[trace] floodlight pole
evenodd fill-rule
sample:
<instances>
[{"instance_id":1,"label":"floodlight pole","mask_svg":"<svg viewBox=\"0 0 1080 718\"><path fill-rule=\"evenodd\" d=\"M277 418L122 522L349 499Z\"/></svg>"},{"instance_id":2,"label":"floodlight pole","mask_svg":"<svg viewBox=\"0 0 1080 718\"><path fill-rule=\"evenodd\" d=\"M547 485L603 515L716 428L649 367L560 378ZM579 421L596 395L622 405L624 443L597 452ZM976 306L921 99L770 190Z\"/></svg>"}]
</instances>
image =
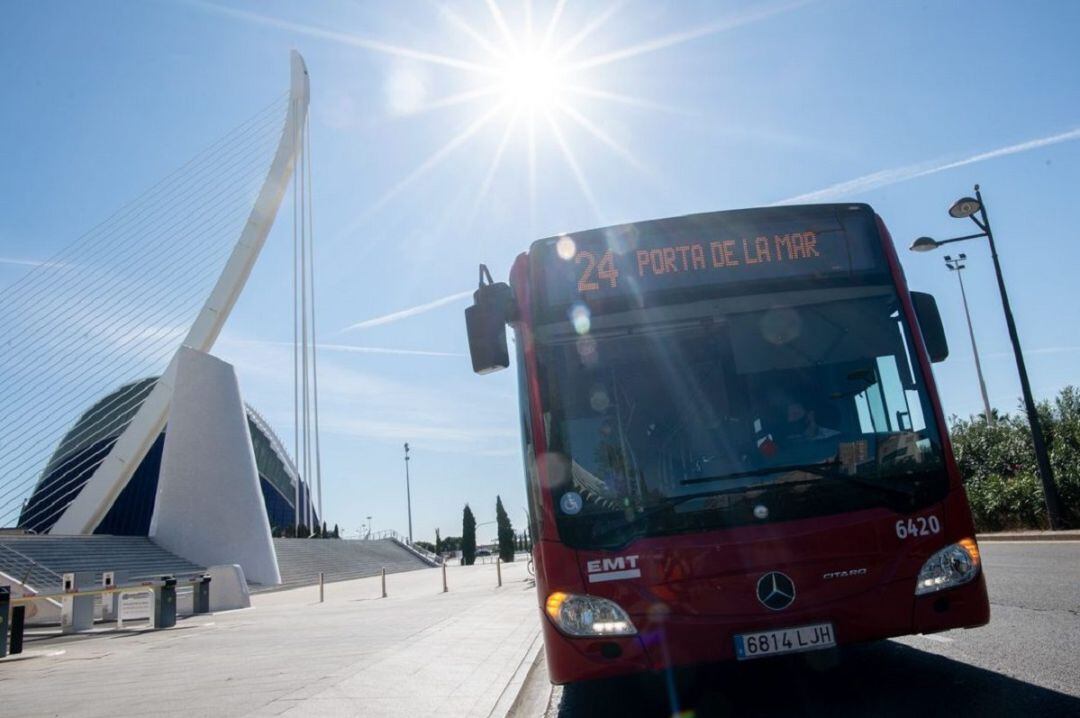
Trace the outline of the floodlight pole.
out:
<instances>
[{"instance_id":1,"label":"floodlight pole","mask_svg":"<svg viewBox=\"0 0 1080 718\"><path fill-rule=\"evenodd\" d=\"M404 448L404 453L406 480L407 496L408 527L409 543L412 544L413 540L413 533L411 511L411 494L409 474L409 444L405 441Z\"/></svg>"},{"instance_id":2,"label":"floodlight pole","mask_svg":"<svg viewBox=\"0 0 1080 718\"><path fill-rule=\"evenodd\" d=\"M969 332L969 336L973 352L978 381L983 402L986 421L988 426L993 427L995 423L992 409L989 400L975 337L964 285L962 278L962 272L966 267L964 260L959 258L950 264L947 260L947 267L956 272L960 286L963 304ZM965 256L961 253L960 258ZM951 259L946 256L946 260Z\"/></svg>"},{"instance_id":3,"label":"floodlight pole","mask_svg":"<svg viewBox=\"0 0 1080 718\"><path fill-rule=\"evenodd\" d=\"M985 233L989 243L1002 303L1019 376L1027 415L1031 430L1033 445L1047 509L1048 522L1051 530L1058 530L1064 528L1060 501L1036 407L1031 390L1025 363L1007 293L999 260L985 204L982 199L979 184L974 187L980 208L981 223L972 215L973 219Z\"/></svg>"}]
</instances>

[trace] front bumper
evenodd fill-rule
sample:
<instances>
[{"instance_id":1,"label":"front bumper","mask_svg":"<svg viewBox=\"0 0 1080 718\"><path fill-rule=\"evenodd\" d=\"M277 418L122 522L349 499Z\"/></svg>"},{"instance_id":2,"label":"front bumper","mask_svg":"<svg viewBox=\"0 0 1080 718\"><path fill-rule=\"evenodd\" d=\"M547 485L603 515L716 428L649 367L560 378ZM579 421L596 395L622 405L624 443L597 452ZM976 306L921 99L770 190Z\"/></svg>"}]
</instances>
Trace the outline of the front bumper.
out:
<instances>
[{"instance_id":1,"label":"front bumper","mask_svg":"<svg viewBox=\"0 0 1080 718\"><path fill-rule=\"evenodd\" d=\"M559 633L546 615L542 616L549 673L552 682L558 684L653 671L674 667L735 660L733 635L737 634L824 622L833 623L838 646L905 635L981 626L989 621L989 608L984 577L981 573L969 584L934 594L917 597L913 595L914 583L911 579L886 584L860 595L824 605L750 616L688 616L674 613L659 603L645 615L631 615L639 632L636 637L568 638Z\"/></svg>"}]
</instances>

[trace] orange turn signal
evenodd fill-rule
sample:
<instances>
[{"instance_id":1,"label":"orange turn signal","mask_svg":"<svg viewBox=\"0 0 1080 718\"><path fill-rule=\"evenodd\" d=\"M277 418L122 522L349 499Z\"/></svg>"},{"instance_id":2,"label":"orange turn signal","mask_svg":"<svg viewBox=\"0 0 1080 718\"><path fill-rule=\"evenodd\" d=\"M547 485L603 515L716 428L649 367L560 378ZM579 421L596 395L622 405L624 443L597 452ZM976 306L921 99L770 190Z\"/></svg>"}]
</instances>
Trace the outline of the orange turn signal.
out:
<instances>
[{"instance_id":1,"label":"orange turn signal","mask_svg":"<svg viewBox=\"0 0 1080 718\"><path fill-rule=\"evenodd\" d=\"M568 597L566 593L557 591L549 595L546 602L545 609L548 615L553 619L557 619L562 606Z\"/></svg>"},{"instance_id":2,"label":"orange turn signal","mask_svg":"<svg viewBox=\"0 0 1080 718\"><path fill-rule=\"evenodd\" d=\"M964 538L957 543L967 552L974 564L979 565L980 563L980 552L976 541L972 538Z\"/></svg>"}]
</instances>

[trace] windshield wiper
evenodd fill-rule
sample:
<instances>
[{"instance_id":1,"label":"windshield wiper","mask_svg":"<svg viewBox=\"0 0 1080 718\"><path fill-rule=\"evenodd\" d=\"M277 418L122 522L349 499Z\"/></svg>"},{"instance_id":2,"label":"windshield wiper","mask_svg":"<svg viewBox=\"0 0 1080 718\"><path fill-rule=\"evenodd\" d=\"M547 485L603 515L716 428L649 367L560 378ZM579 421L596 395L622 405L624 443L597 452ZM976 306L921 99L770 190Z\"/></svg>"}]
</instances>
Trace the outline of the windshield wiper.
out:
<instances>
[{"instance_id":1,"label":"windshield wiper","mask_svg":"<svg viewBox=\"0 0 1080 718\"><path fill-rule=\"evenodd\" d=\"M707 491L684 495L666 497L659 503L635 512L632 520L625 520L607 526L593 533L592 540L596 541L624 530L631 529L644 528L648 518L688 502L728 494L742 493L746 487L732 487L711 491ZM631 532L632 535L637 532Z\"/></svg>"},{"instance_id":2,"label":"windshield wiper","mask_svg":"<svg viewBox=\"0 0 1080 718\"><path fill-rule=\"evenodd\" d=\"M914 497L916 492L915 488L896 484L885 484L852 474L839 471L843 464L834 459L820 462L767 467L741 472L736 472L719 476L682 480L681 485L687 485L797 471L813 474L821 478L837 480L901 496L910 499ZM810 483L819 479L783 482L767 486L741 486L738 490L748 490L773 486L796 485Z\"/></svg>"},{"instance_id":3,"label":"windshield wiper","mask_svg":"<svg viewBox=\"0 0 1080 718\"><path fill-rule=\"evenodd\" d=\"M885 484L855 475L846 474L839 470L843 465L835 459L822 462L765 467L759 469L716 476L684 480L682 485L689 485L740 478L796 471L814 474L818 478L749 485L742 485L678 496L666 497L659 503L636 512L632 520L624 520L593 532L591 539L598 542L607 537L626 531L629 539L639 534L646 526L649 518L688 502L728 494L736 494L810 484L824 480L833 480L871 489L887 495L899 497L905 501L899 506L906 507L915 501L917 488L903 485Z\"/></svg>"}]
</instances>

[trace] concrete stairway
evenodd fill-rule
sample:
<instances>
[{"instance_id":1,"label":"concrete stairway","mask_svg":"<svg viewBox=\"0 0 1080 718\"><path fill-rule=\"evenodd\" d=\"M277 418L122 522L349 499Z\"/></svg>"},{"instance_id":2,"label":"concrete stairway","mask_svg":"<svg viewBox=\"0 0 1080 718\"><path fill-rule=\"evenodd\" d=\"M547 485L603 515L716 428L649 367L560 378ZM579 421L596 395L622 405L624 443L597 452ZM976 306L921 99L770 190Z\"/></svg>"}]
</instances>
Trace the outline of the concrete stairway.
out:
<instances>
[{"instance_id":1,"label":"concrete stairway","mask_svg":"<svg viewBox=\"0 0 1080 718\"><path fill-rule=\"evenodd\" d=\"M273 540L284 585L290 586L317 583L319 572L323 572L327 581L336 581L377 575L383 568L389 573L422 569L431 565L393 540L301 539L279 539Z\"/></svg>"},{"instance_id":2,"label":"concrete stairway","mask_svg":"<svg viewBox=\"0 0 1080 718\"><path fill-rule=\"evenodd\" d=\"M181 576L201 572L202 568L165 550L146 537L97 535L83 536L22 536L2 535L0 539L0 556L19 559L19 565L14 569L21 573L32 561L46 570L35 568L27 583L42 593L59 589L59 575L68 572L87 571L95 573L95 582L100 583L102 571L117 571L119 580L126 576L152 576L170 574Z\"/></svg>"}]
</instances>

